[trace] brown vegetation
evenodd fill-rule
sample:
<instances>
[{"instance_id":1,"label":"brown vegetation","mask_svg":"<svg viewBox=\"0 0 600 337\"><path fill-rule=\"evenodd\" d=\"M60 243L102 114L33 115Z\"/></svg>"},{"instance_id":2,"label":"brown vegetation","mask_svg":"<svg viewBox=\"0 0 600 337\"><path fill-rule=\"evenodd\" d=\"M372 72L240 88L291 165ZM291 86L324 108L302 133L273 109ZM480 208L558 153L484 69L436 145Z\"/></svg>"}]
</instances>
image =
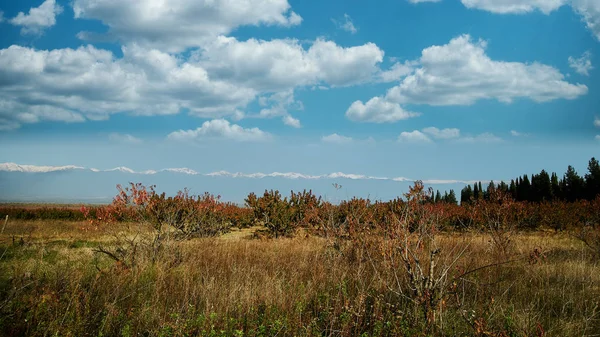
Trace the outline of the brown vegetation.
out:
<instances>
[{"instance_id":1,"label":"brown vegetation","mask_svg":"<svg viewBox=\"0 0 600 337\"><path fill-rule=\"evenodd\" d=\"M600 267L596 248L598 233L598 201L564 205L558 210L503 199L501 195L494 199L464 207L422 202L428 193L417 183L405 197L388 203L356 199L337 205L326 204L309 193L293 194L290 200L266 191L265 196L248 198L251 209L234 207L207 195L195 199L184 193L170 199L135 185L119 194L122 198L92 217L92 221L10 220L0 235L0 335L17 336L592 336L600 331ZM272 239L257 240L249 233L263 227ZM560 214L571 223L559 225L553 214ZM532 217L541 223L531 228ZM583 207L588 211L574 212Z\"/></svg>"}]
</instances>

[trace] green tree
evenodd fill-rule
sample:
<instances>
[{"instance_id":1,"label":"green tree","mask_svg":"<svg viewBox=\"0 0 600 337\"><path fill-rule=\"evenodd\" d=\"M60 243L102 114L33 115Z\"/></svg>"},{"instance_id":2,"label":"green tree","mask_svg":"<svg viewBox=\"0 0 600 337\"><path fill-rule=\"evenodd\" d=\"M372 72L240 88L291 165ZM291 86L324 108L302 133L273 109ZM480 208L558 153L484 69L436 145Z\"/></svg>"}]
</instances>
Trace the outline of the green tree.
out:
<instances>
[{"instance_id":1,"label":"green tree","mask_svg":"<svg viewBox=\"0 0 600 337\"><path fill-rule=\"evenodd\" d=\"M552 199L558 199L562 198L562 197L559 180L557 175L554 171L551 176L551 195Z\"/></svg>"},{"instance_id":2,"label":"green tree","mask_svg":"<svg viewBox=\"0 0 600 337\"><path fill-rule=\"evenodd\" d=\"M433 202L438 203L442 201L442 197L440 192L438 189L435 196L435 201Z\"/></svg>"},{"instance_id":3,"label":"green tree","mask_svg":"<svg viewBox=\"0 0 600 337\"><path fill-rule=\"evenodd\" d=\"M451 189L447 196L446 195L445 201L450 204L457 204L457 199L455 193L453 189Z\"/></svg>"},{"instance_id":4,"label":"green tree","mask_svg":"<svg viewBox=\"0 0 600 337\"><path fill-rule=\"evenodd\" d=\"M490 196L494 194L496 190L496 186L493 181L490 181L484 194L484 199L489 200Z\"/></svg>"},{"instance_id":5,"label":"green tree","mask_svg":"<svg viewBox=\"0 0 600 337\"><path fill-rule=\"evenodd\" d=\"M515 182L515 180L511 179L510 185L509 188L509 192L513 199L517 200L517 186Z\"/></svg>"},{"instance_id":6,"label":"green tree","mask_svg":"<svg viewBox=\"0 0 600 337\"><path fill-rule=\"evenodd\" d=\"M527 174L526 174L521 178L519 178L519 185L517 189L518 196L517 200L522 201L530 201L531 195L531 184L529 178Z\"/></svg>"},{"instance_id":7,"label":"green tree","mask_svg":"<svg viewBox=\"0 0 600 337\"><path fill-rule=\"evenodd\" d=\"M552 187L550 175L543 169L538 175L533 175L531 185L531 192L530 200L538 202L543 201L547 201L552 199Z\"/></svg>"},{"instance_id":8,"label":"green tree","mask_svg":"<svg viewBox=\"0 0 600 337\"><path fill-rule=\"evenodd\" d=\"M580 199L584 196L585 182L583 178L579 176L573 167L569 165L567 171L564 176L563 181L563 192L565 200L571 202Z\"/></svg>"},{"instance_id":9,"label":"green tree","mask_svg":"<svg viewBox=\"0 0 600 337\"><path fill-rule=\"evenodd\" d=\"M473 198L473 191L470 185L466 185L461 191L461 204L466 204L470 203L472 198Z\"/></svg>"},{"instance_id":10,"label":"green tree","mask_svg":"<svg viewBox=\"0 0 600 337\"><path fill-rule=\"evenodd\" d=\"M598 161L593 156L588 163L588 172L585 176L586 199L593 200L600 192L600 165Z\"/></svg>"}]
</instances>

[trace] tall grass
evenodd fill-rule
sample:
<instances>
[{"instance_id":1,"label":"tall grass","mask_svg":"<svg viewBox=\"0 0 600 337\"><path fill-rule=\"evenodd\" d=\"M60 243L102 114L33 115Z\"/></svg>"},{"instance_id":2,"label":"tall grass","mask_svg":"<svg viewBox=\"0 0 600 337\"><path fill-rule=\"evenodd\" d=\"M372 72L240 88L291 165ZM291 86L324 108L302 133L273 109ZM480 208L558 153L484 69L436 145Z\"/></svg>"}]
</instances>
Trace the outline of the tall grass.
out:
<instances>
[{"instance_id":1,"label":"tall grass","mask_svg":"<svg viewBox=\"0 0 600 337\"><path fill-rule=\"evenodd\" d=\"M95 242L111 245L111 237L102 232L85 231L75 222L69 230L65 223L56 222L60 233L51 237L53 222L37 226L21 241L12 242L12 237L24 235L28 222L10 222L2 236L0 251L6 251L0 262L0 335L13 336L427 336L591 336L600 332L600 266L597 260L581 242L565 234L517 233L512 237L514 262L476 271L459 279L452 285L440 308L439 319L433 329L410 299L395 292L410 285L390 271L389 262L374 247L391 243L374 237L374 246L358 245L348 240L328 240L314 236L265 240L208 238L168 242L155 260L142 259L132 268L116 264L102 254L94 254ZM440 259L453 259L452 248L458 246L466 249L454 266L454 273L495 263L499 257L488 235L473 233L454 234L446 232L438 238Z\"/></svg>"}]
</instances>

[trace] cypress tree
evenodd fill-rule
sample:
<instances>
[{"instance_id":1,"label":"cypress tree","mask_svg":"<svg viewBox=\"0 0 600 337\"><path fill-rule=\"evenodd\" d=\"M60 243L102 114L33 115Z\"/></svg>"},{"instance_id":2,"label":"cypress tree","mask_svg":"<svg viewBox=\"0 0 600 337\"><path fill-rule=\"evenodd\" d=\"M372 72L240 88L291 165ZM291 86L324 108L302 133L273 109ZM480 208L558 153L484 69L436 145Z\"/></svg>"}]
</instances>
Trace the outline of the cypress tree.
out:
<instances>
[{"instance_id":1,"label":"cypress tree","mask_svg":"<svg viewBox=\"0 0 600 337\"><path fill-rule=\"evenodd\" d=\"M525 201L531 201L531 183L530 183L528 175L524 175L523 178L522 185L521 183L522 195L522 200Z\"/></svg>"},{"instance_id":2,"label":"cypress tree","mask_svg":"<svg viewBox=\"0 0 600 337\"><path fill-rule=\"evenodd\" d=\"M561 194L559 180L557 174L554 172L553 171L551 178L551 198L554 199L559 199L561 198Z\"/></svg>"},{"instance_id":3,"label":"cypress tree","mask_svg":"<svg viewBox=\"0 0 600 337\"><path fill-rule=\"evenodd\" d=\"M583 178L579 176L573 167L569 165L567 171L564 176L564 196L567 201L571 202L582 198L584 195L585 182Z\"/></svg>"},{"instance_id":4,"label":"cypress tree","mask_svg":"<svg viewBox=\"0 0 600 337\"><path fill-rule=\"evenodd\" d=\"M600 194L600 165L598 161L593 156L588 163L588 172L585 176L585 181L586 197L589 201L595 199L598 194Z\"/></svg>"},{"instance_id":5,"label":"cypress tree","mask_svg":"<svg viewBox=\"0 0 600 337\"><path fill-rule=\"evenodd\" d=\"M486 200L489 200L491 196L495 194L496 188L496 187L493 181L490 181L486 190L485 197Z\"/></svg>"},{"instance_id":6,"label":"cypress tree","mask_svg":"<svg viewBox=\"0 0 600 337\"><path fill-rule=\"evenodd\" d=\"M446 201L447 203L456 205L457 203L457 201L455 193L453 189L451 189L449 193L446 197Z\"/></svg>"},{"instance_id":7,"label":"cypress tree","mask_svg":"<svg viewBox=\"0 0 600 337\"><path fill-rule=\"evenodd\" d=\"M515 180L511 179L510 185L509 188L509 192L512 198L516 200L517 198L517 190Z\"/></svg>"},{"instance_id":8,"label":"cypress tree","mask_svg":"<svg viewBox=\"0 0 600 337\"><path fill-rule=\"evenodd\" d=\"M461 191L461 204L466 204L470 203L472 198L473 198L473 191L470 185L466 185Z\"/></svg>"}]
</instances>

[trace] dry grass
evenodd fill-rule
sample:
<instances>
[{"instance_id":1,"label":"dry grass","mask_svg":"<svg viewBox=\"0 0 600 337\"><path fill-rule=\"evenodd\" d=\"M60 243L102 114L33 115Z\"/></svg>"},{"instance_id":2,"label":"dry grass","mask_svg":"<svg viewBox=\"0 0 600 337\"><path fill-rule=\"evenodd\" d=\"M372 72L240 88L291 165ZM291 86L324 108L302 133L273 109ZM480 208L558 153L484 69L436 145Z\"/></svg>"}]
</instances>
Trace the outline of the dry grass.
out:
<instances>
[{"instance_id":1,"label":"dry grass","mask_svg":"<svg viewBox=\"0 0 600 337\"><path fill-rule=\"evenodd\" d=\"M98 242L109 243L112 237L103 231L91 231L78 223L50 222L10 222L0 237L0 335L21 336L425 336L426 326L410 301L396 295L389 289L406 286L396 282L386 270L381 259L345 241L333 243L321 238L302 235L292 239L262 240L251 239L252 230L235 231L220 238L172 242L166 245L156 263L146 261L131 269L122 268L92 250ZM445 301L440 325L430 334L456 336L591 336L600 332L600 264L579 241L565 234L537 232L515 234L512 255L516 262L479 270L458 280L454 290ZM494 251L488 236L481 234L445 234L440 238L441 254L448 254L451 246L468 244L468 249L456 265L457 269L467 269L494 263L502 259Z\"/></svg>"}]
</instances>

